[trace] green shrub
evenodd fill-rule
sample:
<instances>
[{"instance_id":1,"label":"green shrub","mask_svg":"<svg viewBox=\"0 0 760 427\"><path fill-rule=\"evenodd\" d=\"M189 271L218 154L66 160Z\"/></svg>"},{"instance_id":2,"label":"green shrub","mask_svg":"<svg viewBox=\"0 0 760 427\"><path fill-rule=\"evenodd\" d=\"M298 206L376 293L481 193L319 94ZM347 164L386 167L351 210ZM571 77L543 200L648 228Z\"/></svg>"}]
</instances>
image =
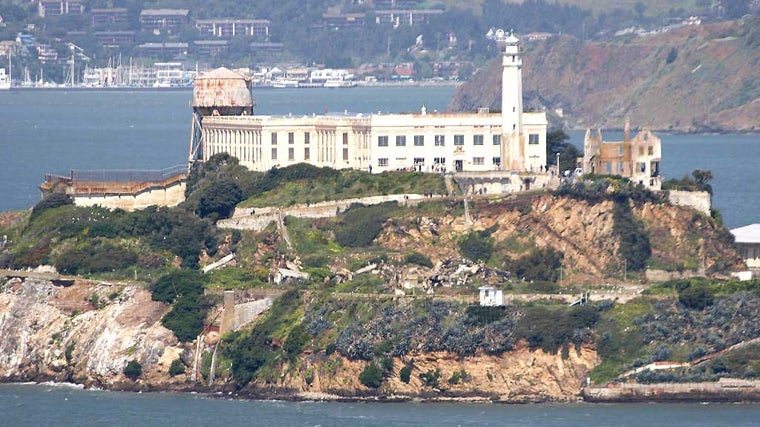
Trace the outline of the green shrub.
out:
<instances>
[{"instance_id":1,"label":"green shrub","mask_svg":"<svg viewBox=\"0 0 760 427\"><path fill-rule=\"evenodd\" d=\"M419 377L422 382L424 386L432 388L438 388L439 384L439 381L441 374L440 370L437 368L434 370L429 370L424 373L419 374Z\"/></svg>"},{"instance_id":2,"label":"green shrub","mask_svg":"<svg viewBox=\"0 0 760 427\"><path fill-rule=\"evenodd\" d=\"M304 330L303 324L299 323L290 331L286 340L283 346L283 349L291 361L295 361L296 358L308 341L309 336Z\"/></svg>"},{"instance_id":3,"label":"green shrub","mask_svg":"<svg viewBox=\"0 0 760 427\"><path fill-rule=\"evenodd\" d=\"M218 219L229 218L234 211L236 205L243 200L243 195L241 189L234 181L224 179L220 180L215 180L203 189L200 193L197 212L200 217L207 217L214 221Z\"/></svg>"},{"instance_id":4,"label":"green shrub","mask_svg":"<svg viewBox=\"0 0 760 427\"><path fill-rule=\"evenodd\" d=\"M461 253L467 258L473 261L487 261L492 255L494 245L493 238L480 232L472 231L458 241L458 245Z\"/></svg>"},{"instance_id":5,"label":"green shrub","mask_svg":"<svg viewBox=\"0 0 760 427\"><path fill-rule=\"evenodd\" d=\"M691 285L678 291L678 296L679 302L688 308L702 310L713 304L713 291L706 285Z\"/></svg>"},{"instance_id":6,"label":"green shrub","mask_svg":"<svg viewBox=\"0 0 760 427\"><path fill-rule=\"evenodd\" d=\"M123 370L123 373L125 376L135 382L142 374L142 366L137 360L133 359L133 360L129 361Z\"/></svg>"},{"instance_id":7,"label":"green shrub","mask_svg":"<svg viewBox=\"0 0 760 427\"><path fill-rule=\"evenodd\" d=\"M426 256L417 252L413 252L406 255L405 258L405 264L415 264L423 267L432 268L433 264L429 257Z\"/></svg>"},{"instance_id":8,"label":"green shrub","mask_svg":"<svg viewBox=\"0 0 760 427\"><path fill-rule=\"evenodd\" d=\"M373 363L369 363L364 369L359 376L359 381L364 385L369 388L375 389L379 388L383 380L383 370Z\"/></svg>"},{"instance_id":9,"label":"green shrub","mask_svg":"<svg viewBox=\"0 0 760 427\"><path fill-rule=\"evenodd\" d=\"M204 320L210 305L204 296L188 295L177 300L170 311L161 320L162 325L173 332L179 341L184 342L188 342L194 339L203 331L204 325Z\"/></svg>"},{"instance_id":10,"label":"green shrub","mask_svg":"<svg viewBox=\"0 0 760 427\"><path fill-rule=\"evenodd\" d=\"M619 244L617 255L625 261L629 271L641 271L645 269L648 261L651 256L651 248L649 236L642 222L634 217L629 202L616 200L613 210L613 233L620 238L620 246Z\"/></svg>"},{"instance_id":11,"label":"green shrub","mask_svg":"<svg viewBox=\"0 0 760 427\"><path fill-rule=\"evenodd\" d=\"M559 277L559 273L564 255L562 252L558 251L551 247L545 248L534 248L529 253L510 263L507 267L512 272L515 277L523 279L527 281L544 282L556 282Z\"/></svg>"},{"instance_id":12,"label":"green shrub","mask_svg":"<svg viewBox=\"0 0 760 427\"><path fill-rule=\"evenodd\" d=\"M63 273L72 275L104 272L123 269L135 264L138 259L137 254L132 250L115 245L107 241L101 240L88 240L83 245L69 249L60 254L55 263L56 268Z\"/></svg>"},{"instance_id":13,"label":"green shrub","mask_svg":"<svg viewBox=\"0 0 760 427\"><path fill-rule=\"evenodd\" d=\"M151 287L151 296L154 301L158 301L170 304L183 296L199 296L203 294L205 285L207 278L201 272L193 270L179 270L165 275L159 278Z\"/></svg>"},{"instance_id":14,"label":"green shrub","mask_svg":"<svg viewBox=\"0 0 760 427\"><path fill-rule=\"evenodd\" d=\"M469 374L463 369L459 370L461 371L455 371L452 375L447 381L450 385L455 385L460 383L461 382L466 382L470 380Z\"/></svg>"},{"instance_id":15,"label":"green shrub","mask_svg":"<svg viewBox=\"0 0 760 427\"><path fill-rule=\"evenodd\" d=\"M42 211L55 208L66 205L73 205L74 201L68 194L62 193L52 193L44 198L33 207L32 212L32 217L39 215Z\"/></svg>"},{"instance_id":16,"label":"green shrub","mask_svg":"<svg viewBox=\"0 0 760 427\"><path fill-rule=\"evenodd\" d=\"M351 205L346 213L335 229L335 235L336 239L340 245L348 247L365 247L371 245L374 240L382 230L384 224L392 212L398 208L396 202L387 202L380 204L371 206L367 206L356 204Z\"/></svg>"},{"instance_id":17,"label":"green shrub","mask_svg":"<svg viewBox=\"0 0 760 427\"><path fill-rule=\"evenodd\" d=\"M408 365L406 365L400 369L399 376L401 381L407 384L409 383L411 377L412 367Z\"/></svg>"},{"instance_id":18,"label":"green shrub","mask_svg":"<svg viewBox=\"0 0 760 427\"><path fill-rule=\"evenodd\" d=\"M175 376L183 374L186 372L186 368L184 364L179 357L178 359L173 360L171 364L168 372L171 377L175 377Z\"/></svg>"}]
</instances>

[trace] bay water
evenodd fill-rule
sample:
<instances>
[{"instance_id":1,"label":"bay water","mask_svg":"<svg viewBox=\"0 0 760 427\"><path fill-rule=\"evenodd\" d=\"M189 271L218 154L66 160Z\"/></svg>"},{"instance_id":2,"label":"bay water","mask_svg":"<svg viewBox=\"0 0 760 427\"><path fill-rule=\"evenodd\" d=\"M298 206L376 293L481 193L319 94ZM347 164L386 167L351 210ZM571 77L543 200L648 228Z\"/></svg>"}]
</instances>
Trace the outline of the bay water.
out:
<instances>
[{"instance_id":1,"label":"bay water","mask_svg":"<svg viewBox=\"0 0 760 427\"><path fill-rule=\"evenodd\" d=\"M353 403L319 402L245 401L191 394L161 393L130 393L83 390L66 386L0 384L0 424L10 426L124 426L149 425L174 426L233 426L242 425L263 426L380 427L403 426L518 426L551 427L587 426L708 427L723 426L740 427L757 426L760 421L760 404L539 404L517 405L452 403Z\"/></svg>"}]
</instances>

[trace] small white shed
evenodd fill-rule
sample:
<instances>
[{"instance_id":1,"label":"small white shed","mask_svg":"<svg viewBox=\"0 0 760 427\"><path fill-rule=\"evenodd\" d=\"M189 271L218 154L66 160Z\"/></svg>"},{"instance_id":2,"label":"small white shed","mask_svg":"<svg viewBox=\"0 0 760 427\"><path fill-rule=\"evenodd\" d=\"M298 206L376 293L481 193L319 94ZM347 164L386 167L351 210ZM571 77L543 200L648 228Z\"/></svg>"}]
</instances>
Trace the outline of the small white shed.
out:
<instances>
[{"instance_id":1,"label":"small white shed","mask_svg":"<svg viewBox=\"0 0 760 427\"><path fill-rule=\"evenodd\" d=\"M479 290L479 301L481 306L504 306L504 302L503 291L498 289L494 286L490 285L486 285L478 288Z\"/></svg>"}]
</instances>

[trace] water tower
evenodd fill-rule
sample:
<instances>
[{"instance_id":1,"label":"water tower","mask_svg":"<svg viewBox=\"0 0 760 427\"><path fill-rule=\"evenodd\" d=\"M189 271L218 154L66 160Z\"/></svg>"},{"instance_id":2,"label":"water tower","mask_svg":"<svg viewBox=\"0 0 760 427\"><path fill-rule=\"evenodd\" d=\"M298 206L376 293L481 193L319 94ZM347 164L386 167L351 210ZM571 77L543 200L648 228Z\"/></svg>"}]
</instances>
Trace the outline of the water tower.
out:
<instances>
[{"instance_id":1,"label":"water tower","mask_svg":"<svg viewBox=\"0 0 760 427\"><path fill-rule=\"evenodd\" d=\"M210 116L229 116L252 115L255 103L252 94L252 81L249 77L226 68L219 68L196 77L193 83L193 98L192 102L193 116L189 157L189 163L199 160L203 160L202 146L203 130L203 118Z\"/></svg>"}]
</instances>

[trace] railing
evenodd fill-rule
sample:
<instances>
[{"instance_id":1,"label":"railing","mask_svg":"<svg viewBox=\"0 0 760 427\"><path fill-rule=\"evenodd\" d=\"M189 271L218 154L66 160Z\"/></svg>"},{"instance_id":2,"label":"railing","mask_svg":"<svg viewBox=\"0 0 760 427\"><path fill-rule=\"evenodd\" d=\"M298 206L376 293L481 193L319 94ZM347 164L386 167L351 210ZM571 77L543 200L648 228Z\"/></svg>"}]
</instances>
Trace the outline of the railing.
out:
<instances>
[{"instance_id":1,"label":"railing","mask_svg":"<svg viewBox=\"0 0 760 427\"><path fill-rule=\"evenodd\" d=\"M187 173L187 165L177 165L172 167L160 170L72 170L70 179L75 182L79 181L90 182L153 182L164 181L174 176Z\"/></svg>"},{"instance_id":2,"label":"railing","mask_svg":"<svg viewBox=\"0 0 760 427\"><path fill-rule=\"evenodd\" d=\"M71 170L69 176L50 173L45 173L45 184L53 184L59 182L66 182L73 190L74 194L86 194L90 195L103 194L134 194L154 188L166 187L176 182L184 179L187 175L187 165L178 165L160 170Z\"/></svg>"}]
</instances>

